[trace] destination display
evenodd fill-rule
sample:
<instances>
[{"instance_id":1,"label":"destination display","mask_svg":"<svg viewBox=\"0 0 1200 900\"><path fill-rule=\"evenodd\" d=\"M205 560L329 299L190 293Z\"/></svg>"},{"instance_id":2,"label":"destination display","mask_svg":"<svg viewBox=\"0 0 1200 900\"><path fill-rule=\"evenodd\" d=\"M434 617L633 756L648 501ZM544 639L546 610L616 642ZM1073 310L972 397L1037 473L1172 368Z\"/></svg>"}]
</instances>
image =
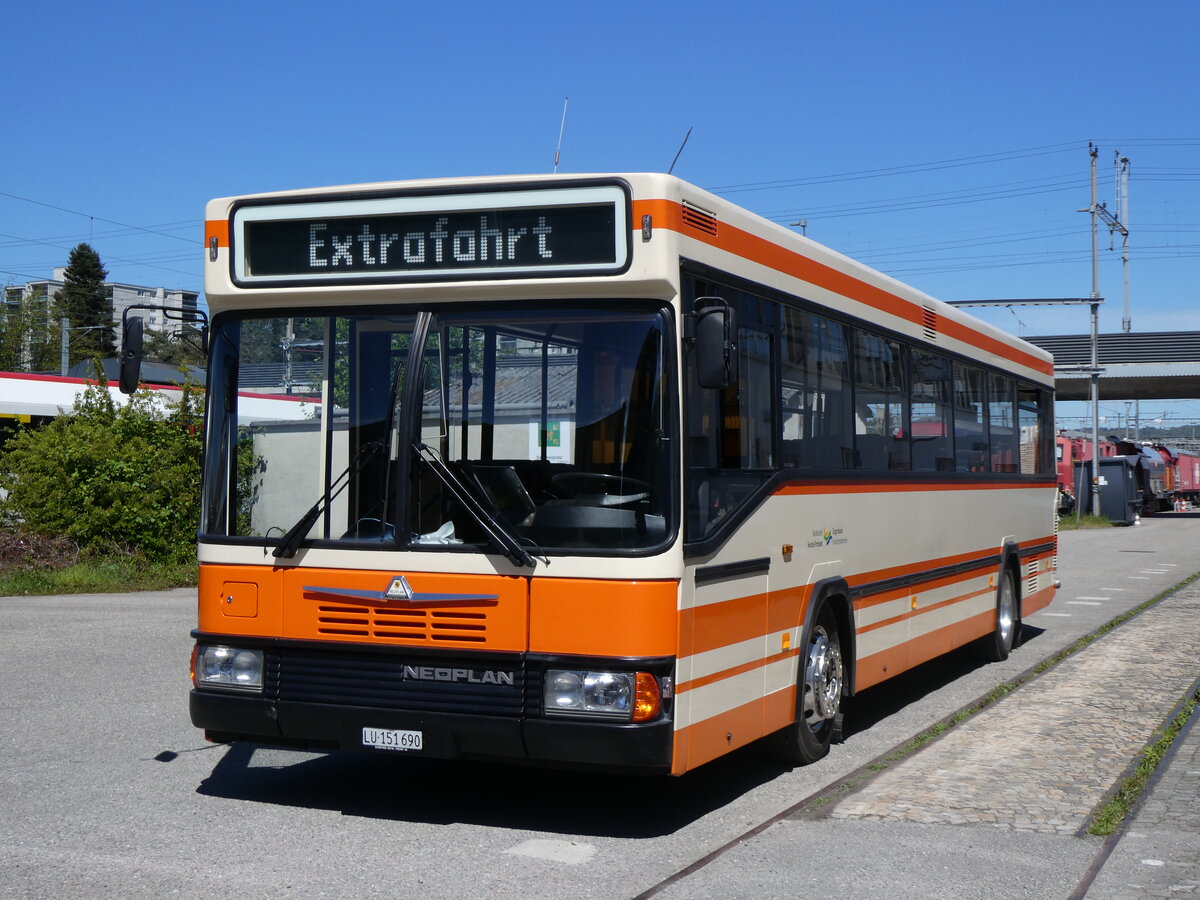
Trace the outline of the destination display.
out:
<instances>
[{"instance_id":1,"label":"destination display","mask_svg":"<svg viewBox=\"0 0 1200 900\"><path fill-rule=\"evenodd\" d=\"M498 277L532 273L551 274L584 271L622 271L628 258L628 228L624 192L614 186L431 197L412 197L249 206L236 210L233 217L234 275L241 282L394 280L427 277Z\"/></svg>"}]
</instances>

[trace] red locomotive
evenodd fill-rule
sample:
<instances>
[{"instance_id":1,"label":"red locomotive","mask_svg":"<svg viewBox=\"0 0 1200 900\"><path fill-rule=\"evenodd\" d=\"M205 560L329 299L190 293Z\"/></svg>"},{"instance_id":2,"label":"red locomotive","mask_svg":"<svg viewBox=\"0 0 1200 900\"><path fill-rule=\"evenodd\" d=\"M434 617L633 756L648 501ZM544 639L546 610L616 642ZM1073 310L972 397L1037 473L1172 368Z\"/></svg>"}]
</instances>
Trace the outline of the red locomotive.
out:
<instances>
[{"instance_id":1,"label":"red locomotive","mask_svg":"<svg viewBox=\"0 0 1200 900\"><path fill-rule=\"evenodd\" d=\"M1129 458L1137 470L1142 498L1142 512L1146 514L1180 508L1181 504L1200 501L1200 455L1178 451L1162 444L1144 444L1109 436L1099 442L1101 458L1121 456ZM1056 436L1057 469L1060 492L1060 511L1065 513L1073 510L1076 499L1090 489L1088 467L1079 464L1092 460L1092 441L1088 437L1063 433Z\"/></svg>"}]
</instances>

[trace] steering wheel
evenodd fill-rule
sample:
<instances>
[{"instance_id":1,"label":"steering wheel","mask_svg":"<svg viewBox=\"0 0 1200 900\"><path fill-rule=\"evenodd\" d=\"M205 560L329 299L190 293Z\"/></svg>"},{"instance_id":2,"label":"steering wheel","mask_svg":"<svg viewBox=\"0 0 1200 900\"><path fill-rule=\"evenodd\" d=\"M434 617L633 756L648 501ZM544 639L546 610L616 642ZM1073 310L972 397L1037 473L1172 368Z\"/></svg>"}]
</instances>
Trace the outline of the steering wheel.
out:
<instances>
[{"instance_id":1,"label":"steering wheel","mask_svg":"<svg viewBox=\"0 0 1200 900\"><path fill-rule=\"evenodd\" d=\"M597 505L617 505L639 501L648 498L651 485L643 481L625 476L584 471L559 472L551 477L551 485L571 498L602 495L604 499Z\"/></svg>"},{"instance_id":2,"label":"steering wheel","mask_svg":"<svg viewBox=\"0 0 1200 900\"><path fill-rule=\"evenodd\" d=\"M389 540L394 539L394 526L377 518L369 517L364 517L357 520L352 528L343 535L343 539L360 539L367 540L380 538Z\"/></svg>"}]
</instances>

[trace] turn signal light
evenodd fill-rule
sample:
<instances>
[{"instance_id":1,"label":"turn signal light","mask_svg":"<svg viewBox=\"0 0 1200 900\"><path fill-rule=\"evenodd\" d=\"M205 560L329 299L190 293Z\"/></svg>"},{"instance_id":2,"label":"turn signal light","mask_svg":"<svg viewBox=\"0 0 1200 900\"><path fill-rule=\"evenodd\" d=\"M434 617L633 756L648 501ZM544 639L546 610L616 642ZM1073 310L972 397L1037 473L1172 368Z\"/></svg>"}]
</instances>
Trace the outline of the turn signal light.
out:
<instances>
[{"instance_id":1,"label":"turn signal light","mask_svg":"<svg viewBox=\"0 0 1200 900\"><path fill-rule=\"evenodd\" d=\"M651 674L639 671L636 675L636 690L632 718L633 722L643 722L656 718L661 712L662 707L661 696L658 680Z\"/></svg>"}]
</instances>

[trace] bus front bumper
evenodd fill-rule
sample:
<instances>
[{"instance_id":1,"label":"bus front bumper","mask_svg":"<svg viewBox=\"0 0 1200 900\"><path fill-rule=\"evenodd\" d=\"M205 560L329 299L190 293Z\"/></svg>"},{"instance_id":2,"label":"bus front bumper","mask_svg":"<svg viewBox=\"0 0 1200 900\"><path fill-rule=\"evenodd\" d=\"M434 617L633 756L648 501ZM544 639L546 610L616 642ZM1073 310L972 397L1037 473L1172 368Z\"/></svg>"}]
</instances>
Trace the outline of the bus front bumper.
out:
<instances>
[{"instance_id":1,"label":"bus front bumper","mask_svg":"<svg viewBox=\"0 0 1200 900\"><path fill-rule=\"evenodd\" d=\"M367 744L364 730L420 734L420 748L398 750L400 754L449 759L455 758L537 763L583 768L604 768L665 773L671 769L673 726L669 718L638 724L570 720L563 718L523 718L425 712L272 700L230 693L192 689L189 699L192 724L205 730L208 739L221 744L236 741L317 751L346 750L385 752Z\"/></svg>"}]
</instances>

